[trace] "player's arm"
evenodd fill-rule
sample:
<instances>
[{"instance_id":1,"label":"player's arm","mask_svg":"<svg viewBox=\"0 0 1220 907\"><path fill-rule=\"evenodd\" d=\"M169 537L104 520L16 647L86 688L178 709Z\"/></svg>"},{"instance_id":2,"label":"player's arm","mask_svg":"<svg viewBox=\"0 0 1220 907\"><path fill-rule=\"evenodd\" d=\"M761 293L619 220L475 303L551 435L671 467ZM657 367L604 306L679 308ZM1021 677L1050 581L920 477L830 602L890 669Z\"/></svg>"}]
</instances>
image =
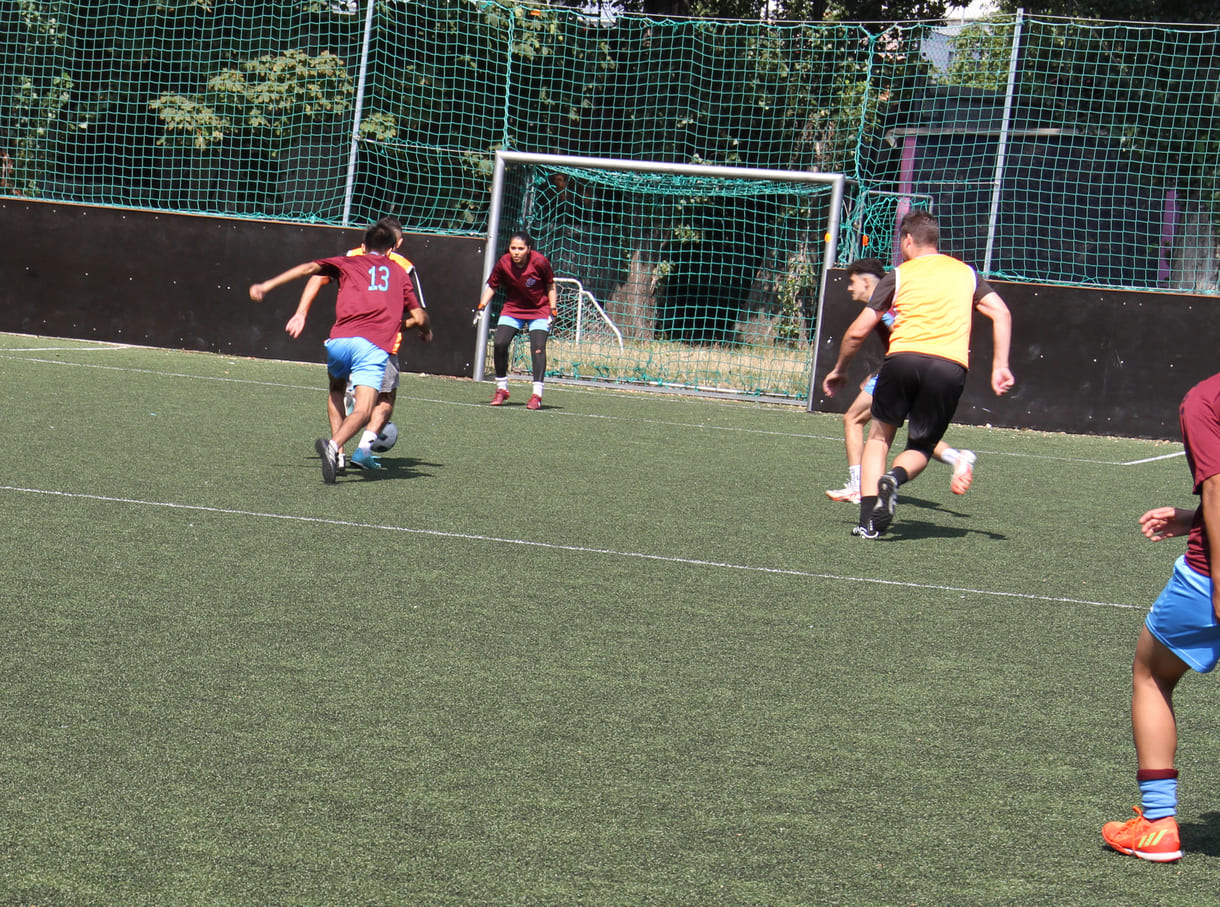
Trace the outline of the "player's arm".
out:
<instances>
[{"instance_id":1,"label":"player's arm","mask_svg":"<svg viewBox=\"0 0 1220 907\"><path fill-rule=\"evenodd\" d=\"M499 276L500 263L498 263L493 267L491 272L483 289L478 306L478 310L481 311L491 302L495 295L498 286L502 282Z\"/></svg>"},{"instance_id":2,"label":"player's arm","mask_svg":"<svg viewBox=\"0 0 1220 907\"><path fill-rule=\"evenodd\" d=\"M407 310L409 314L404 318L403 331L413 328L418 328L421 340L428 342L433 339L433 333L430 324L430 318L425 308L420 307Z\"/></svg>"},{"instance_id":3,"label":"player's arm","mask_svg":"<svg viewBox=\"0 0 1220 907\"><path fill-rule=\"evenodd\" d=\"M267 293L276 288L292 281L322 272L322 265L315 261L310 261L299 265L268 280L260 283L253 284L249 289L250 298L254 301L262 301Z\"/></svg>"},{"instance_id":4,"label":"player's arm","mask_svg":"<svg viewBox=\"0 0 1220 907\"><path fill-rule=\"evenodd\" d=\"M1153 542L1189 534L1197 511L1169 506L1164 506L1147 511L1138 520L1143 534Z\"/></svg>"},{"instance_id":5,"label":"player's arm","mask_svg":"<svg viewBox=\"0 0 1220 907\"><path fill-rule=\"evenodd\" d=\"M495 294L495 287L483 287L483 294L478 299L478 310L482 311L487 308L487 304L491 302Z\"/></svg>"},{"instance_id":6,"label":"player's arm","mask_svg":"<svg viewBox=\"0 0 1220 907\"><path fill-rule=\"evenodd\" d=\"M288 321L285 329L288 334L294 338L298 338L302 333L306 323L307 316L321 288L330 282L329 278L316 273L307 281L300 298L296 312Z\"/></svg>"},{"instance_id":7,"label":"player's arm","mask_svg":"<svg viewBox=\"0 0 1220 907\"><path fill-rule=\"evenodd\" d=\"M1004 394L1013 387L1015 380L1009 366L1009 360L1011 340L1011 313L1001 297L991 290L975 303L977 309L993 322L993 358L991 382L994 393L999 396Z\"/></svg>"},{"instance_id":8,"label":"player's arm","mask_svg":"<svg viewBox=\"0 0 1220 907\"><path fill-rule=\"evenodd\" d=\"M838 356L835 366L825 377L822 386L823 391L827 397L832 397L844 385L848 367L871 332L875 330L881 321L882 313L870 305L864 307L846 331L840 344Z\"/></svg>"},{"instance_id":9,"label":"player's arm","mask_svg":"<svg viewBox=\"0 0 1220 907\"><path fill-rule=\"evenodd\" d=\"M425 341L431 341L433 336L430 325L430 318L415 290L415 284L410 278L410 273L408 272L408 278L404 283L403 289L404 303L404 313L403 330L414 327L418 328L421 339Z\"/></svg>"},{"instance_id":10,"label":"player's arm","mask_svg":"<svg viewBox=\"0 0 1220 907\"><path fill-rule=\"evenodd\" d=\"M548 285L547 292L547 297L549 305L550 317L555 319L558 315L557 300L557 290L553 279L551 279Z\"/></svg>"}]
</instances>

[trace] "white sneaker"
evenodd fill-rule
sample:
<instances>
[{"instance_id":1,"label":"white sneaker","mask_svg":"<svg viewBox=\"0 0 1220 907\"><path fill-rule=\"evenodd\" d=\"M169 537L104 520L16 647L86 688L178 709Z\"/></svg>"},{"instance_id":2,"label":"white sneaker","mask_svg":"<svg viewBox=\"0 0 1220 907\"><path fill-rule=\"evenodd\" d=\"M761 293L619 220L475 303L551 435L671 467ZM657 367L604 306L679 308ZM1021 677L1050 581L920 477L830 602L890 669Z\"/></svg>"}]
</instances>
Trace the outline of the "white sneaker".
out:
<instances>
[{"instance_id":1,"label":"white sneaker","mask_svg":"<svg viewBox=\"0 0 1220 907\"><path fill-rule=\"evenodd\" d=\"M954 494L961 495L967 492L971 486L973 478L973 467L977 458L974 452L967 450L961 450L954 466L951 481L951 490Z\"/></svg>"},{"instance_id":2,"label":"white sneaker","mask_svg":"<svg viewBox=\"0 0 1220 907\"><path fill-rule=\"evenodd\" d=\"M827 497L834 501L859 504L860 500L860 495L859 488L854 486L849 485L839 489L825 491Z\"/></svg>"}]
</instances>

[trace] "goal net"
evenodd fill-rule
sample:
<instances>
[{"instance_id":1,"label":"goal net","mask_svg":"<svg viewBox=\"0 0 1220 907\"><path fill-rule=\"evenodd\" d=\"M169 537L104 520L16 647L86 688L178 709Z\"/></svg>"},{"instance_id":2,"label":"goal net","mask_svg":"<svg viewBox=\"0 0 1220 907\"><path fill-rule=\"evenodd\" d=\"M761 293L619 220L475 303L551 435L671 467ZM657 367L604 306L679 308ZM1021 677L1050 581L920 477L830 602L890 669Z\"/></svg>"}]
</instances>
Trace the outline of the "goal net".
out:
<instances>
[{"instance_id":1,"label":"goal net","mask_svg":"<svg viewBox=\"0 0 1220 907\"><path fill-rule=\"evenodd\" d=\"M510 233L524 228L534 239L537 250L549 258L557 278L558 312L547 347L548 376L797 401L808 398L816 324L828 269L834 261L845 180L843 175L499 152L496 158L485 274L505 250ZM475 363L477 379L491 372L489 339L500 300L485 310ZM510 357L510 373L530 373L529 345L519 338Z\"/></svg>"}]
</instances>

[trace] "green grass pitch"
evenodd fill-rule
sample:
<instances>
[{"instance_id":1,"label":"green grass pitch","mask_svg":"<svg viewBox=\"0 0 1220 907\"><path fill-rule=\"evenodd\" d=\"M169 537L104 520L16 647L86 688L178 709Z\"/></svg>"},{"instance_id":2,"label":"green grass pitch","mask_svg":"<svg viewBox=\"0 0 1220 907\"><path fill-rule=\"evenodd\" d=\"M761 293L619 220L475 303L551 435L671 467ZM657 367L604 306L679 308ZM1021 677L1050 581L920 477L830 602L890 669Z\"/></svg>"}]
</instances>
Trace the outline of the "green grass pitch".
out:
<instances>
[{"instance_id":1,"label":"green grass pitch","mask_svg":"<svg viewBox=\"0 0 1220 907\"><path fill-rule=\"evenodd\" d=\"M1128 815L1137 795L1128 723L1129 667L1138 627L1183 545L1143 540L1135 520L1149 506L1192 503L1180 444L954 426L948 440L979 453L974 489L956 498L939 463L901 491L894 531L875 543L850 537L856 509L824 498L845 474L839 419L784 407L553 385L540 412L525 411L528 383L513 383L513 406L489 408L490 384L407 375L395 418L402 435L383 472L323 485L312 441L324 432L323 367L4 334L1 338L0 627L0 903L15 905L315 904L320 905L1085 905L1210 903L1220 879L1220 693L1210 678L1187 677L1180 690L1183 862L1159 867L1105 851L1099 825Z\"/></svg>"}]
</instances>

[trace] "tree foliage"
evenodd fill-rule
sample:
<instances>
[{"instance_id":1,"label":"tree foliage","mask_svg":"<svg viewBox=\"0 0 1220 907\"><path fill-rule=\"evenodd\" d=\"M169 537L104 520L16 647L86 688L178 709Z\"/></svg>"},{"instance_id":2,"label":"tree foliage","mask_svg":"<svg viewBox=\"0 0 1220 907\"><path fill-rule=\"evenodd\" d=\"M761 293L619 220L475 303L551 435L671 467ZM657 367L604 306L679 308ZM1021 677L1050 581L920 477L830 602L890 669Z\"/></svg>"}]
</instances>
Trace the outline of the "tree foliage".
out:
<instances>
[{"instance_id":1,"label":"tree foliage","mask_svg":"<svg viewBox=\"0 0 1220 907\"><path fill-rule=\"evenodd\" d=\"M620 6L626 10L658 17L685 15L715 18L802 22L816 22L831 21L885 23L904 21L943 19L949 4L944 0L625 0Z\"/></svg>"},{"instance_id":2,"label":"tree foliage","mask_svg":"<svg viewBox=\"0 0 1220 907\"><path fill-rule=\"evenodd\" d=\"M1000 9L1011 14L1022 8L1030 16L1054 16L1078 19L1092 19L1118 21L1179 23L1220 23L1220 3L1203 0L1001 0Z\"/></svg>"}]
</instances>

